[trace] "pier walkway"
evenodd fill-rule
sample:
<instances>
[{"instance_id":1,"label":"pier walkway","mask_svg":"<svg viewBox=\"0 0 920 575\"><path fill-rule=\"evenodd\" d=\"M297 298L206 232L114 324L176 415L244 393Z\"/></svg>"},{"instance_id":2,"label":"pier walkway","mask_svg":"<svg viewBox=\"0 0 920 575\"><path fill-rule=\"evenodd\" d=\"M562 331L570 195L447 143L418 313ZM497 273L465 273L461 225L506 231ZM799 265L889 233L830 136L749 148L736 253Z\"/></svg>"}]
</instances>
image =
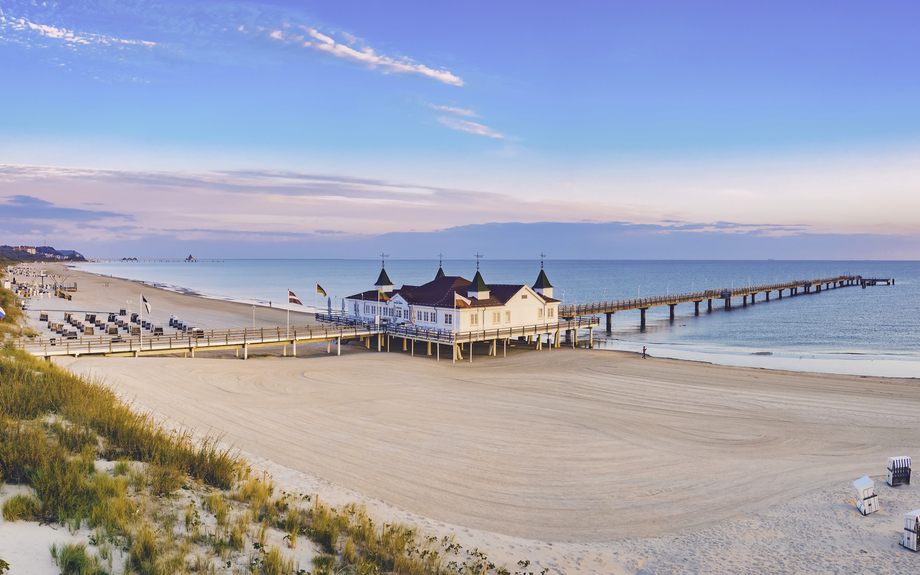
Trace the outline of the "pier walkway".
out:
<instances>
[{"instance_id":1,"label":"pier walkway","mask_svg":"<svg viewBox=\"0 0 920 575\"><path fill-rule=\"evenodd\" d=\"M732 298L742 297L744 307L748 304L748 297L751 304L756 303L757 294L765 294L765 299L769 301L771 293L775 291L779 298L783 298L783 291L788 291L789 296L805 293L819 292L823 289L860 285L864 287L870 280L872 285L883 282L893 285L894 279L880 279L864 280L861 276L844 275L836 277L793 281L780 283L668 295L582 304L564 305L559 307L559 317L564 318L606 314L606 330L611 331L612 315L619 311L640 310L641 314L640 321L643 328L646 323L646 310L652 307L666 305L670 306L670 318L674 319L676 305L683 303L695 303L695 314L699 315L700 302L707 301L707 310L712 311L712 300L723 300L725 309L732 309Z\"/></svg>"},{"instance_id":2,"label":"pier walkway","mask_svg":"<svg viewBox=\"0 0 920 575\"><path fill-rule=\"evenodd\" d=\"M426 345L426 355L436 355L440 359L441 345L451 345L453 360L463 359L463 353L468 350L468 358L472 361L472 343L482 342L489 343L488 355L497 356L500 342L506 351L511 338L519 338L535 344L537 349L543 349L544 339L550 348L561 346L561 332L576 331L573 346L578 344L577 329L588 328L590 333L587 345L593 346L593 328L599 325L599 319L592 317L577 318L513 328L460 332L444 331L407 326L361 324L317 313L320 325L277 326L219 330L200 330L159 335L129 336L85 336L77 338L21 338L15 343L18 348L38 357L98 355L109 356L129 356L178 354L195 356L196 351L211 351L233 349L246 360L251 348L284 346L284 356L290 344L292 353L296 356L298 343L327 342L327 353L332 353L332 342L336 343L336 353L340 355L343 340L359 339L369 350L374 342L378 351L389 351L394 341L414 355L416 342Z\"/></svg>"}]
</instances>

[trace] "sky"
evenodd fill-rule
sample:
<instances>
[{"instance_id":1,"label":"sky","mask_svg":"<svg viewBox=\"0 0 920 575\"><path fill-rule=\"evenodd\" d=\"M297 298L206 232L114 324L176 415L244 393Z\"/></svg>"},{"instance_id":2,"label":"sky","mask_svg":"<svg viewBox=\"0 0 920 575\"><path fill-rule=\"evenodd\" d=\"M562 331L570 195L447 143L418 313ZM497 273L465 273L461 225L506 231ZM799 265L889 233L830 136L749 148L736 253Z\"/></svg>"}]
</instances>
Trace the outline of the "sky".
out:
<instances>
[{"instance_id":1,"label":"sky","mask_svg":"<svg viewBox=\"0 0 920 575\"><path fill-rule=\"evenodd\" d=\"M462 2L162 2L116 1L0 2L0 244L52 245L101 257L183 257L196 248L200 257L254 256L259 254L369 256L393 240L394 257L424 257L459 246L508 257L521 230L536 238L535 253L553 250L553 234L564 228L569 242L556 246L562 258L580 255L579 238L617 243L638 236L657 248L633 251L636 257L668 258L685 251L706 259L729 257L717 238L762 257L840 257L857 252L873 259L920 259L920 34L917 2Z\"/></svg>"}]
</instances>

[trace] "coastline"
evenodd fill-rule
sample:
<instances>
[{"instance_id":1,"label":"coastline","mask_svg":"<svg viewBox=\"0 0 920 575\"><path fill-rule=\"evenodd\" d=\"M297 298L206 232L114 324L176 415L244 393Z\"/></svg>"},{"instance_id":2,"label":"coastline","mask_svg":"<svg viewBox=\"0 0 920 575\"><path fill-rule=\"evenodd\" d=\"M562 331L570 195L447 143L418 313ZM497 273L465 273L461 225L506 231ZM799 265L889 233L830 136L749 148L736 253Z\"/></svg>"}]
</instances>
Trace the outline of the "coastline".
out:
<instances>
[{"instance_id":1,"label":"coastline","mask_svg":"<svg viewBox=\"0 0 920 575\"><path fill-rule=\"evenodd\" d=\"M879 486L883 513L862 518L853 505L852 480L866 474L882 484L886 456L909 454L920 442L915 420L920 407L920 386L910 380L827 375L720 366L701 362L651 358L610 350L513 350L507 358L486 358L456 366L399 353L382 354L344 345L342 357L326 356L324 346L306 346L299 358L258 357L243 361L221 352L202 357L85 358L60 360L72 370L100 378L138 406L175 425L218 433L289 491L314 492L330 503L358 501L384 520L408 522L440 537L453 535L466 548L479 548L514 572L517 561L532 561L529 570L556 573L781 572L857 570L894 573L915 568L920 557L897 547L900 514L918 507L920 488ZM212 328L250 324L251 306L145 287L154 291L154 314L178 314ZM73 306L109 308L138 291L138 282L83 276ZM257 317L284 324L285 310L259 309Z\"/></svg>"},{"instance_id":2,"label":"coastline","mask_svg":"<svg viewBox=\"0 0 920 575\"><path fill-rule=\"evenodd\" d=\"M899 378L920 378L920 358L898 354L882 354L867 352L824 352L776 350L756 352L732 348L689 345L672 342L665 343L605 337L601 330L596 330L596 349L623 351L642 354L642 347L647 347L652 355L662 358L709 363L731 367L742 367L810 373ZM70 264L60 264L72 272L132 283L178 294L210 300L264 308L269 308L269 302L257 299L243 300L216 294L207 294L182 286L122 278L75 268ZM317 309L307 303L301 313L315 313ZM299 312L297 306L291 305L292 314ZM279 309L286 309L282 303ZM240 324L231 327L245 327ZM319 305L320 312L325 309Z\"/></svg>"}]
</instances>

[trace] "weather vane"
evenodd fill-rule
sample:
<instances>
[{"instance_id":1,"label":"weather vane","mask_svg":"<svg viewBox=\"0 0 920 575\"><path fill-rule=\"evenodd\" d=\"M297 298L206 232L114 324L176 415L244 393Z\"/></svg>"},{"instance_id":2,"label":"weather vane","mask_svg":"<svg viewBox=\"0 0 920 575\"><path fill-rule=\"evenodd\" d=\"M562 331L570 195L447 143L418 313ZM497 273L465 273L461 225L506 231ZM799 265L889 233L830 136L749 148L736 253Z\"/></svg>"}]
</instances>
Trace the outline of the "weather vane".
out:
<instances>
[{"instance_id":1,"label":"weather vane","mask_svg":"<svg viewBox=\"0 0 920 575\"><path fill-rule=\"evenodd\" d=\"M540 256L541 258L541 270L543 269L544 265L544 259L546 256L547 255L541 252Z\"/></svg>"},{"instance_id":2,"label":"weather vane","mask_svg":"<svg viewBox=\"0 0 920 575\"><path fill-rule=\"evenodd\" d=\"M389 257L389 255L384 253L381 253L382 263L382 267L385 268L385 258L388 257Z\"/></svg>"},{"instance_id":3,"label":"weather vane","mask_svg":"<svg viewBox=\"0 0 920 575\"><path fill-rule=\"evenodd\" d=\"M474 257L477 259L477 271L479 271L479 260L484 257L484 256L480 254L477 252Z\"/></svg>"},{"instance_id":4,"label":"weather vane","mask_svg":"<svg viewBox=\"0 0 920 575\"><path fill-rule=\"evenodd\" d=\"M440 252L439 255L439 267L443 267L443 259L442 261L443 256Z\"/></svg>"}]
</instances>

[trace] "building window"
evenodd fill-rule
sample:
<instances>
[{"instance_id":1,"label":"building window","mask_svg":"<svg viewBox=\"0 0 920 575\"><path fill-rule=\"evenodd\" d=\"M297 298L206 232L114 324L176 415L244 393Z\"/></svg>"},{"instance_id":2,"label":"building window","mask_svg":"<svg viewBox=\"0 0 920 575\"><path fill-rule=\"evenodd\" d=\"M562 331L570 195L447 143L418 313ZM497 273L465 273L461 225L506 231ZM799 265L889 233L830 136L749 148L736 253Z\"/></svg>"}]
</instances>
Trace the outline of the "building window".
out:
<instances>
[{"instance_id":1,"label":"building window","mask_svg":"<svg viewBox=\"0 0 920 575\"><path fill-rule=\"evenodd\" d=\"M416 319L419 321L421 321L422 317L422 313L421 311L417 311L416 314Z\"/></svg>"},{"instance_id":2,"label":"building window","mask_svg":"<svg viewBox=\"0 0 920 575\"><path fill-rule=\"evenodd\" d=\"M493 319L492 323L495 324L500 324L501 322L501 312L493 312Z\"/></svg>"},{"instance_id":3,"label":"building window","mask_svg":"<svg viewBox=\"0 0 920 575\"><path fill-rule=\"evenodd\" d=\"M505 314L505 321L506 323L510 323L511 321L511 313L510 311L506 311Z\"/></svg>"},{"instance_id":4,"label":"building window","mask_svg":"<svg viewBox=\"0 0 920 575\"><path fill-rule=\"evenodd\" d=\"M478 324L478 312L472 312L470 315L470 325L473 326L477 326Z\"/></svg>"},{"instance_id":5,"label":"building window","mask_svg":"<svg viewBox=\"0 0 920 575\"><path fill-rule=\"evenodd\" d=\"M447 325L452 325L452 314L448 313L445 313L444 318L444 323Z\"/></svg>"},{"instance_id":6,"label":"building window","mask_svg":"<svg viewBox=\"0 0 920 575\"><path fill-rule=\"evenodd\" d=\"M527 299L528 297L528 295L526 294L522 294L522 298L520 299Z\"/></svg>"},{"instance_id":7,"label":"building window","mask_svg":"<svg viewBox=\"0 0 920 575\"><path fill-rule=\"evenodd\" d=\"M543 309L537 309L538 320L543 318Z\"/></svg>"},{"instance_id":8,"label":"building window","mask_svg":"<svg viewBox=\"0 0 920 575\"><path fill-rule=\"evenodd\" d=\"M552 318L553 316L554 318L554 308L549 308L548 311L548 317Z\"/></svg>"}]
</instances>

